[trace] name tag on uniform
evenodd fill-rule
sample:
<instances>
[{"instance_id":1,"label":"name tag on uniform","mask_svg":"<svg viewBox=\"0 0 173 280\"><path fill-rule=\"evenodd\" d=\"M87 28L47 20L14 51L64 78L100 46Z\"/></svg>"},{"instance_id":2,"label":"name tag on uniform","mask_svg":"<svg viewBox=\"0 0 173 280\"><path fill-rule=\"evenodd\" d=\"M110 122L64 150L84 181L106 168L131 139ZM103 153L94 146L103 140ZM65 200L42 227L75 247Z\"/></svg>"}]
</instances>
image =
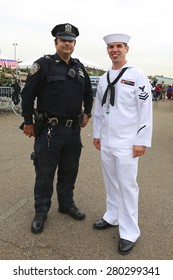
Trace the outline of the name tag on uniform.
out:
<instances>
[{"instance_id":1,"label":"name tag on uniform","mask_svg":"<svg viewBox=\"0 0 173 280\"><path fill-rule=\"evenodd\" d=\"M135 82L128 80L122 79L121 82L122 84L126 84L132 86L136 85L135 84Z\"/></svg>"},{"instance_id":2,"label":"name tag on uniform","mask_svg":"<svg viewBox=\"0 0 173 280\"><path fill-rule=\"evenodd\" d=\"M78 68L79 77L80 76L84 78L85 77L83 72L81 68Z\"/></svg>"}]
</instances>

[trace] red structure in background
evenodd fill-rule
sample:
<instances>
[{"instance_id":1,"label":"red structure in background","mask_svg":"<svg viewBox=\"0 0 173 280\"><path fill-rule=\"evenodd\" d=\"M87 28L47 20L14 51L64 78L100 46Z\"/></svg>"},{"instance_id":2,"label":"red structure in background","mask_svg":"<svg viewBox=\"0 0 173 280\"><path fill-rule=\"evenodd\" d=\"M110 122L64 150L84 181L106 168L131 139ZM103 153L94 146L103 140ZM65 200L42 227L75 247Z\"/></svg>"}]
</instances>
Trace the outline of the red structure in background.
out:
<instances>
[{"instance_id":1,"label":"red structure in background","mask_svg":"<svg viewBox=\"0 0 173 280\"><path fill-rule=\"evenodd\" d=\"M8 58L4 56L0 55L0 66L1 70L3 68L17 68L18 64L16 60Z\"/></svg>"}]
</instances>

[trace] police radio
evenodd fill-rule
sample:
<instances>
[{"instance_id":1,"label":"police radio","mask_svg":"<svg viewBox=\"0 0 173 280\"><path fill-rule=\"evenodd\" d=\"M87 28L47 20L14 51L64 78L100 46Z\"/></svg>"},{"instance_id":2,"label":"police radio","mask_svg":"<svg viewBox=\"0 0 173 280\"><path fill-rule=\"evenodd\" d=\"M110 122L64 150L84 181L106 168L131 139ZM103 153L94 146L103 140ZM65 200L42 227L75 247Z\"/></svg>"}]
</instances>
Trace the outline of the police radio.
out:
<instances>
[{"instance_id":1,"label":"police radio","mask_svg":"<svg viewBox=\"0 0 173 280\"><path fill-rule=\"evenodd\" d=\"M75 78L75 75L76 73L74 69L70 69L68 73L68 76L72 78Z\"/></svg>"}]
</instances>

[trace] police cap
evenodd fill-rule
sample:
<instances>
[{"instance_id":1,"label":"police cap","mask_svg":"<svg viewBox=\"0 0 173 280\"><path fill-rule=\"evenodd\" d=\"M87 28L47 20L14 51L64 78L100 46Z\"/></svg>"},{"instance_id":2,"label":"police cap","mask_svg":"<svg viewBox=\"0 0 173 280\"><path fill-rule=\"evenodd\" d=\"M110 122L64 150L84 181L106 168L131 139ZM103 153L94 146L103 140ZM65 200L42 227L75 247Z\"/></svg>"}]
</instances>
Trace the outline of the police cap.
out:
<instances>
[{"instance_id":1,"label":"police cap","mask_svg":"<svg viewBox=\"0 0 173 280\"><path fill-rule=\"evenodd\" d=\"M63 24L57 25L56 25L51 32L53 36L60 39L72 41L77 39L76 38L79 34L79 33L78 29L74 26L68 23Z\"/></svg>"}]
</instances>

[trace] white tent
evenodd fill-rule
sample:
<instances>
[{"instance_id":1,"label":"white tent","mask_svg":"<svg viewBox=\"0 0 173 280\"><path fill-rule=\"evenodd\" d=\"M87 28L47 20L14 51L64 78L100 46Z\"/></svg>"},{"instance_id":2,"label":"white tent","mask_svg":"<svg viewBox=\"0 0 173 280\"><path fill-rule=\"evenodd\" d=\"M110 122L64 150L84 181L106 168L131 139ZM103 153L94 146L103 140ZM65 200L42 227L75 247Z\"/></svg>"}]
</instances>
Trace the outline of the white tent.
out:
<instances>
[{"instance_id":1,"label":"white tent","mask_svg":"<svg viewBox=\"0 0 173 280\"><path fill-rule=\"evenodd\" d=\"M74 55L74 58L76 58L80 60L84 65L86 67L88 67L99 70L108 71L101 65L99 65L93 62L87 60L77 55Z\"/></svg>"},{"instance_id":2,"label":"white tent","mask_svg":"<svg viewBox=\"0 0 173 280\"><path fill-rule=\"evenodd\" d=\"M17 61L13 59L7 57L0 54L0 67L3 68L16 68L17 66Z\"/></svg>"},{"instance_id":3,"label":"white tent","mask_svg":"<svg viewBox=\"0 0 173 280\"><path fill-rule=\"evenodd\" d=\"M32 65L34 61L38 60L38 56L37 58L34 58L21 62L18 63L19 68L23 69L30 68Z\"/></svg>"},{"instance_id":4,"label":"white tent","mask_svg":"<svg viewBox=\"0 0 173 280\"><path fill-rule=\"evenodd\" d=\"M76 55L74 55L71 57L79 59L81 62L82 63L83 63L85 67L87 67L95 69L102 70L106 71L106 70L103 66L99 65L87 60ZM37 57L38 58L34 58L18 63L19 68L23 69L30 68L32 66L33 62L37 60L39 58Z\"/></svg>"}]
</instances>

